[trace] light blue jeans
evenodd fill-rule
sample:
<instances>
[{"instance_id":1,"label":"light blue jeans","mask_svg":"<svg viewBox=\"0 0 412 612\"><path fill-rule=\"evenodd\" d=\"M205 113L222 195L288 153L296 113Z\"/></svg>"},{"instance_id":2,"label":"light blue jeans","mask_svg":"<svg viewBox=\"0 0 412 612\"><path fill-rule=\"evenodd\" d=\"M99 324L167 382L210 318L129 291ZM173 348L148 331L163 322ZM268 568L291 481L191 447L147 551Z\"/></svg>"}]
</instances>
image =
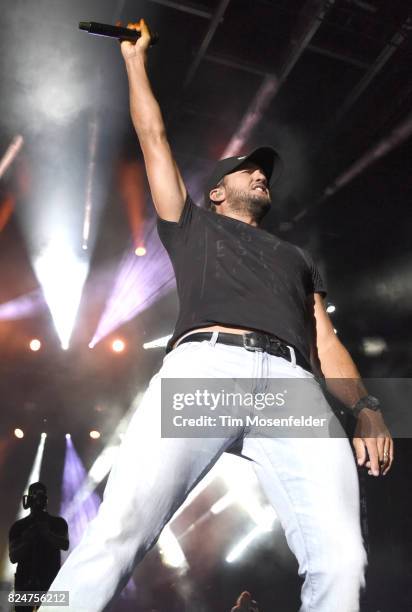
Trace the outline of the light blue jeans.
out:
<instances>
[{"instance_id":1,"label":"light blue jeans","mask_svg":"<svg viewBox=\"0 0 412 612\"><path fill-rule=\"evenodd\" d=\"M73 612L102 612L116 597L127 582L134 568L155 543L162 529L195 486L233 443L240 431L230 438L162 438L160 434L161 416L161 378L246 378L255 380L266 378L312 378L305 393L313 393L325 403L324 410L332 413L312 374L282 358L216 343L216 332L211 341L191 342L180 345L165 357L161 369L152 379L141 403L130 423L109 478L98 514L88 527L81 542L63 565L50 590L70 590L70 606L64 609ZM331 438L297 438L251 437L244 433L242 455L251 459L260 482L284 529L289 546L299 562L299 574L305 577L301 594L302 602L300 612L355 612L359 610L359 593L364 584L366 557L360 529L358 480L355 463L348 439L344 436ZM61 608L47 607L48 612L60 612Z\"/></svg>"}]
</instances>

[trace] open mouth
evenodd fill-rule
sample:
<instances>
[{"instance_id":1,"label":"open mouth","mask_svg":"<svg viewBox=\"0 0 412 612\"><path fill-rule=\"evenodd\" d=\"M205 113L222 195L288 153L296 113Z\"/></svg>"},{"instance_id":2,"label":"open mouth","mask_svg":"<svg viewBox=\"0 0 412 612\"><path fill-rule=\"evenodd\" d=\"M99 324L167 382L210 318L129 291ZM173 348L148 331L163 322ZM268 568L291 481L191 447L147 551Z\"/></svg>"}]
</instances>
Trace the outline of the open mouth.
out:
<instances>
[{"instance_id":1,"label":"open mouth","mask_svg":"<svg viewBox=\"0 0 412 612\"><path fill-rule=\"evenodd\" d=\"M262 193L266 194L267 192L267 188L265 186L261 185L255 185L253 188L253 190L256 190Z\"/></svg>"}]
</instances>

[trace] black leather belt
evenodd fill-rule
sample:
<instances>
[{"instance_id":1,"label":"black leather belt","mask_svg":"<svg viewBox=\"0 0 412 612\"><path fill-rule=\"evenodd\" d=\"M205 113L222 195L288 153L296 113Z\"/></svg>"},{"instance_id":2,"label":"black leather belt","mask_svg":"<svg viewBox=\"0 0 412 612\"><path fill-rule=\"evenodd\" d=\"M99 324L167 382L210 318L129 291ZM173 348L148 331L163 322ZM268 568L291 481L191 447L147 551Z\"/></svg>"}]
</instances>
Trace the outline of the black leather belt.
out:
<instances>
[{"instance_id":1,"label":"black leather belt","mask_svg":"<svg viewBox=\"0 0 412 612\"><path fill-rule=\"evenodd\" d=\"M239 334L219 332L217 342L229 345L242 347L249 351L263 351L275 356L283 357L291 363L292 359L288 346L281 340L273 335L257 332ZM200 342L204 340L208 341L212 338L213 332L196 332L185 337L178 342L178 346L187 342ZM304 357L294 348L296 359L296 364L307 370L312 370Z\"/></svg>"}]
</instances>

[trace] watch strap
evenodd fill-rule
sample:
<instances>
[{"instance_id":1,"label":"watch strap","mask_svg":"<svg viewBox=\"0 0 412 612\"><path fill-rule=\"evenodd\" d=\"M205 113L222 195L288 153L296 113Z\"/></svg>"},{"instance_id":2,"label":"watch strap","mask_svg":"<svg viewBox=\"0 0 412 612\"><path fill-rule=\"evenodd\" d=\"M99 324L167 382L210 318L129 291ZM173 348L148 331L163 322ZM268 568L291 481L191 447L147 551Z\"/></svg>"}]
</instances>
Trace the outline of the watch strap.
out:
<instances>
[{"instance_id":1,"label":"watch strap","mask_svg":"<svg viewBox=\"0 0 412 612\"><path fill-rule=\"evenodd\" d=\"M362 409L367 408L375 411L380 410L380 404L379 400L375 397L370 395L366 395L357 402L351 409L354 416L358 417Z\"/></svg>"}]
</instances>

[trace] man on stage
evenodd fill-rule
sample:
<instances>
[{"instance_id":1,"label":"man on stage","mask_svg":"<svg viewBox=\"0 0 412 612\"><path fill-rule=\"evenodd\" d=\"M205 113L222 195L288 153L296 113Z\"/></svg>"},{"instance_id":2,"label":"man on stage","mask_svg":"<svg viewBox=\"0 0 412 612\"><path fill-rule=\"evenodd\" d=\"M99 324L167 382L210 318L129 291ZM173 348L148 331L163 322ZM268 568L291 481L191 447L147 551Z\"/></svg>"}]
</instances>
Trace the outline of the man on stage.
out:
<instances>
[{"instance_id":1,"label":"man on stage","mask_svg":"<svg viewBox=\"0 0 412 612\"><path fill-rule=\"evenodd\" d=\"M359 609L359 592L364 583L366 559L359 522L359 496L357 472L350 444L344 434L333 438L305 437L252 437L249 429L241 427L226 437L161 437L161 380L177 378L250 379L251 392L280 378L306 382L305 400L331 418L332 412L314 375L316 351L323 377L342 381L334 389L357 419L356 437L353 442L358 462L376 476L388 473L393 459L393 443L375 398L368 396L351 357L336 336L322 301L326 291L320 274L307 252L262 230L257 227L270 206L270 187L278 174L280 159L271 147L261 147L249 154L219 161L206 187L209 209L194 206L169 147L161 112L150 86L145 63L151 36L144 21L127 26L142 32L137 43L122 42L121 47L129 80L131 117L142 149L153 202L158 216L158 233L174 265L180 304L179 318L161 369L155 374L129 427L112 470L97 517L91 522L82 541L63 566L51 590L70 590L70 612L102 612L126 584L134 568L155 543L161 531L191 491L225 451L236 452L252 461L262 486L285 531L288 543L299 563L299 572L304 578L301 612L354 612Z\"/></svg>"},{"instance_id":2,"label":"man on stage","mask_svg":"<svg viewBox=\"0 0 412 612\"><path fill-rule=\"evenodd\" d=\"M11 563L17 563L17 568L15 576L15 592L31 591L40 592L47 591L60 569L61 558L60 551L68 549L69 545L67 522L61 517L51 516L47 511L47 503L48 499L46 486L40 482L30 484L28 495L23 497L23 505L25 509L30 509L30 514L14 523L11 527L9 533L9 554ZM28 606L16 606L17 612L31 612L38 607Z\"/></svg>"}]
</instances>

